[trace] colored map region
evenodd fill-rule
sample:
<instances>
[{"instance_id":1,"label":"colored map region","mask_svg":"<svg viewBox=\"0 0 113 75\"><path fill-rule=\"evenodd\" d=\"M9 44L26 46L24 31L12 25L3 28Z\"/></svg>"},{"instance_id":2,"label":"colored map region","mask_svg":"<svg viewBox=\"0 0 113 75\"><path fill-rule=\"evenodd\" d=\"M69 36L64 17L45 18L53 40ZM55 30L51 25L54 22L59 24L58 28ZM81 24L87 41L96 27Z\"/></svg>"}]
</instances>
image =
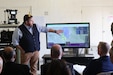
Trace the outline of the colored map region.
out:
<instances>
[{"instance_id":1,"label":"colored map region","mask_svg":"<svg viewBox=\"0 0 113 75\"><path fill-rule=\"evenodd\" d=\"M59 27L61 28L56 27L56 28L53 29L60 30L58 29L63 30L63 34L62 32L60 35L53 33L47 33L48 42L51 43L85 43L87 41L88 37L87 38L88 35L86 31L83 31L87 29L83 28L71 27L61 27L63 28Z\"/></svg>"}]
</instances>

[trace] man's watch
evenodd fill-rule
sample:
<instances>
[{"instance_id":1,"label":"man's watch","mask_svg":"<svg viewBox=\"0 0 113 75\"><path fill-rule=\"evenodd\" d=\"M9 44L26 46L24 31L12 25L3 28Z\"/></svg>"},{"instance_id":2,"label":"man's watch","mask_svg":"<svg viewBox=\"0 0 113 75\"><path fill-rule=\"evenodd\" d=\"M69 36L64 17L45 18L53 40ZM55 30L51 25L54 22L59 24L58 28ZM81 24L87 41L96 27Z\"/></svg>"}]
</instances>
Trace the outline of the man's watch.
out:
<instances>
[{"instance_id":1,"label":"man's watch","mask_svg":"<svg viewBox=\"0 0 113 75\"><path fill-rule=\"evenodd\" d=\"M56 29L54 32L57 33Z\"/></svg>"}]
</instances>

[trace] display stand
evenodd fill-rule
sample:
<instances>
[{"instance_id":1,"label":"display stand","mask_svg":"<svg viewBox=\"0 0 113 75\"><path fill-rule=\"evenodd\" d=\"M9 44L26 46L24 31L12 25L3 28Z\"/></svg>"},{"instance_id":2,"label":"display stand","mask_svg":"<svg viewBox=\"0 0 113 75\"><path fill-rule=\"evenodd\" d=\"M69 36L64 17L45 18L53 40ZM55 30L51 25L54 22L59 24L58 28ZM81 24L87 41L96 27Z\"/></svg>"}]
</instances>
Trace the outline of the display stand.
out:
<instances>
[{"instance_id":1,"label":"display stand","mask_svg":"<svg viewBox=\"0 0 113 75\"><path fill-rule=\"evenodd\" d=\"M79 55L79 48L73 48L73 55L76 55L74 56L79 57L80 53Z\"/></svg>"}]
</instances>

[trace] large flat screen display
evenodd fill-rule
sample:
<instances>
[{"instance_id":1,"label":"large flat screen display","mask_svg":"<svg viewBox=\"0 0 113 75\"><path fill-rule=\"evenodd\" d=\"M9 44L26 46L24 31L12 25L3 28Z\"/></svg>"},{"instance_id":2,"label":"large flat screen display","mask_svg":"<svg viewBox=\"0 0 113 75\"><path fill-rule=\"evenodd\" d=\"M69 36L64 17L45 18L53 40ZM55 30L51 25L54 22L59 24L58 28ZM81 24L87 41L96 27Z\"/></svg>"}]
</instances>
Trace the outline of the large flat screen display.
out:
<instances>
[{"instance_id":1,"label":"large flat screen display","mask_svg":"<svg viewBox=\"0 0 113 75\"><path fill-rule=\"evenodd\" d=\"M59 33L61 34L59 35L55 33L48 32L46 35L46 38L47 48L51 48L53 44L59 44L64 48L89 48L90 46L90 23L48 23L46 24L47 28L51 28L57 30L63 30L63 33Z\"/></svg>"}]
</instances>

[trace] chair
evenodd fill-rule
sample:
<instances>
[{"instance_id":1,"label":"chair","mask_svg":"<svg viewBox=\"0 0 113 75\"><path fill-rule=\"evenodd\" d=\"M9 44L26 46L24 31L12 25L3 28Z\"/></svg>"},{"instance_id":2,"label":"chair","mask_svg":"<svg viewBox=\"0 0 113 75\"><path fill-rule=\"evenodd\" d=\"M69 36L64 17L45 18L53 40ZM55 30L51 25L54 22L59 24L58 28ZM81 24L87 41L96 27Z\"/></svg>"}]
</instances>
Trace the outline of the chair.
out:
<instances>
[{"instance_id":1,"label":"chair","mask_svg":"<svg viewBox=\"0 0 113 75\"><path fill-rule=\"evenodd\" d=\"M113 71L108 71L110 72L103 72L96 74L99 75L113 75Z\"/></svg>"}]
</instances>

